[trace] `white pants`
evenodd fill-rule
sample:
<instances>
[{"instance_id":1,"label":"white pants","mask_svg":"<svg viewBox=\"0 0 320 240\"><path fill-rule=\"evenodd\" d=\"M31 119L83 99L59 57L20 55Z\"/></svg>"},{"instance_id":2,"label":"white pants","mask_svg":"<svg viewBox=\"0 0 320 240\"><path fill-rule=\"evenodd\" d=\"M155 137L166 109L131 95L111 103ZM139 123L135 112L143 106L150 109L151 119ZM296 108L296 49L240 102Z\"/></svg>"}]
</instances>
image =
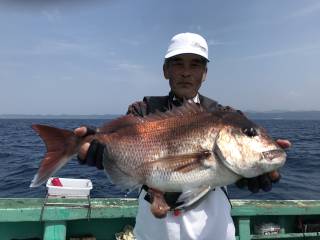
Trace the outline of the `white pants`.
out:
<instances>
[{"instance_id":1,"label":"white pants","mask_svg":"<svg viewBox=\"0 0 320 240\"><path fill-rule=\"evenodd\" d=\"M153 216L150 210L150 203L143 199L146 193L143 189L139 197L139 205L134 232L137 240L206 240L235 240L235 228L230 214L231 208L228 200L224 192L218 187L215 191L211 191L201 203L193 209L186 211L182 211L179 216L174 216L171 211L164 219L158 219Z\"/></svg>"}]
</instances>

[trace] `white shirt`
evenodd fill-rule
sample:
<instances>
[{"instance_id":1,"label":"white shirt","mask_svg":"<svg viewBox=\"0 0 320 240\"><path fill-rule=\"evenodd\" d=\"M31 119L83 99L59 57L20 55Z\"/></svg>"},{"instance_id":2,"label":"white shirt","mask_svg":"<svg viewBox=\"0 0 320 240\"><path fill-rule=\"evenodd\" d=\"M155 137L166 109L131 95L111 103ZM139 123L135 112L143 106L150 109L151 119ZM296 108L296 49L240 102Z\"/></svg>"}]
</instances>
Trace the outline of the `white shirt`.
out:
<instances>
[{"instance_id":1,"label":"white shirt","mask_svg":"<svg viewBox=\"0 0 320 240\"><path fill-rule=\"evenodd\" d=\"M200 105L200 101L199 94L197 94L192 100L195 104L196 103L199 103ZM177 99L174 95L173 100L177 100ZM191 100L190 98L188 101L192 101Z\"/></svg>"},{"instance_id":2,"label":"white shirt","mask_svg":"<svg viewBox=\"0 0 320 240\"><path fill-rule=\"evenodd\" d=\"M134 233L137 240L235 240L235 229L231 214L231 207L225 194L219 187L212 191L194 208L186 211L182 211L180 215L176 216L172 212L168 212L167 216L162 219L155 218L151 212L150 207L150 203L143 199L146 193L143 189L139 197L139 203L138 212L136 218L136 224L134 229Z\"/></svg>"}]
</instances>

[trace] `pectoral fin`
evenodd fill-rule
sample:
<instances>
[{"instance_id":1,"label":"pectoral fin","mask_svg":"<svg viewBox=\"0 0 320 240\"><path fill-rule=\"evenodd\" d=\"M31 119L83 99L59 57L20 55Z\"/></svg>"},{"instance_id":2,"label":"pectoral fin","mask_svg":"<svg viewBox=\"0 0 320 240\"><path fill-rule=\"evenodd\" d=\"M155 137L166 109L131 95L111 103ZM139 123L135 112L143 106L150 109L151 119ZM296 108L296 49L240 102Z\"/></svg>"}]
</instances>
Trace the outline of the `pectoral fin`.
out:
<instances>
[{"instance_id":1,"label":"pectoral fin","mask_svg":"<svg viewBox=\"0 0 320 240\"><path fill-rule=\"evenodd\" d=\"M213 154L208 150L204 150L196 153L185 154L179 155L172 155L164 157L162 157L154 161L148 162L143 164L143 166L138 166L141 167L147 167L154 170L159 169L157 170L172 172L178 172L185 173L203 167L210 167L212 159L209 157Z\"/></svg>"},{"instance_id":2,"label":"pectoral fin","mask_svg":"<svg viewBox=\"0 0 320 240\"><path fill-rule=\"evenodd\" d=\"M180 209L189 207L194 204L195 204L201 199L207 195L211 189L211 187L209 186L200 186L200 187L188 190L189 191L184 191L180 196L177 201L178 206L177 209Z\"/></svg>"}]
</instances>

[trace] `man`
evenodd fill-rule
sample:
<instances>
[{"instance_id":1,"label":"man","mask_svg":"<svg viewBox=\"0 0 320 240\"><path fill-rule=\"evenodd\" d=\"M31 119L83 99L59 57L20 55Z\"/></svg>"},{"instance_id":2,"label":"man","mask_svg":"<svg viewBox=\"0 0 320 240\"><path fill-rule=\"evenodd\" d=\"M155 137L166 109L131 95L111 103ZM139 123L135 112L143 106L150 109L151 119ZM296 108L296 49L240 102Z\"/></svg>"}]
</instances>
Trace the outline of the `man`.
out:
<instances>
[{"instance_id":1,"label":"man","mask_svg":"<svg viewBox=\"0 0 320 240\"><path fill-rule=\"evenodd\" d=\"M235 239L235 228L230 213L231 207L226 193L225 188L217 188L207 193L196 203L178 212L173 210L180 205L176 201L185 193L166 193L165 198L168 205L172 207L173 211L170 211L165 218L161 219L155 218L150 211L150 202L152 198L153 191L144 186L139 196L139 206L134 231L135 235L138 240L154 239L205 239L228 240ZM207 75L208 51L208 46L206 40L198 34L190 33L182 33L173 37L168 49L163 67L164 78L168 80L171 90L168 96L158 97L145 97L142 102L137 102L129 106L128 112L135 115L144 116L157 110L161 111L165 111L175 105L180 105L184 99L200 104L206 111L212 111L222 107L215 101L205 97L199 94L199 90ZM101 167L103 145L96 142L82 146L79 155L83 162L89 165L95 165ZM256 178L242 181L241 184L247 183L249 189L254 192L258 192L260 188L266 191L270 190L273 182L279 179L279 174L275 172ZM83 127L75 130L75 133L80 136L87 135L95 131ZM285 148L290 146L289 142L285 140L278 140L278 143Z\"/></svg>"}]
</instances>

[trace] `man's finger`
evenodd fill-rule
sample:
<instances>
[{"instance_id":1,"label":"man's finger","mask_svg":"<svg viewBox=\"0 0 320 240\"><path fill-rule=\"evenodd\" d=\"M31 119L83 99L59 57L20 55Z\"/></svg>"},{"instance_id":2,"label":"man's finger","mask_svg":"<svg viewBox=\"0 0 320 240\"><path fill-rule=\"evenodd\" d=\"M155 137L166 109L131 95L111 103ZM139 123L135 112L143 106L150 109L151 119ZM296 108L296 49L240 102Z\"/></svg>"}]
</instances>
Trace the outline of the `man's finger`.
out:
<instances>
[{"instance_id":1,"label":"man's finger","mask_svg":"<svg viewBox=\"0 0 320 240\"><path fill-rule=\"evenodd\" d=\"M256 177L248 179L248 188L252 193L256 193L259 192L259 186L260 188L259 184L258 179L259 178Z\"/></svg>"},{"instance_id":2,"label":"man's finger","mask_svg":"<svg viewBox=\"0 0 320 240\"><path fill-rule=\"evenodd\" d=\"M243 188L247 187L248 183L247 179L243 178L239 180L235 183L238 188Z\"/></svg>"},{"instance_id":3,"label":"man's finger","mask_svg":"<svg viewBox=\"0 0 320 240\"><path fill-rule=\"evenodd\" d=\"M271 190L272 188L272 184L270 179L265 173L264 175L260 175L258 178L259 183L259 187L264 191L267 192Z\"/></svg>"},{"instance_id":4,"label":"man's finger","mask_svg":"<svg viewBox=\"0 0 320 240\"><path fill-rule=\"evenodd\" d=\"M289 140L283 139L280 139L276 140L277 144L281 146L279 147L285 148L283 149L290 148L292 146L291 142Z\"/></svg>"},{"instance_id":5,"label":"man's finger","mask_svg":"<svg viewBox=\"0 0 320 240\"><path fill-rule=\"evenodd\" d=\"M90 143L84 143L79 150L78 155L78 159L80 163L83 162L83 164L87 155L88 150L90 146Z\"/></svg>"},{"instance_id":6,"label":"man's finger","mask_svg":"<svg viewBox=\"0 0 320 240\"><path fill-rule=\"evenodd\" d=\"M99 144L97 140L93 140L90 144L90 146L87 152L86 160L86 164L90 166L96 166L97 156L97 150L99 146Z\"/></svg>"},{"instance_id":7,"label":"man's finger","mask_svg":"<svg viewBox=\"0 0 320 240\"><path fill-rule=\"evenodd\" d=\"M103 157L105 146L100 144L100 146L98 143L98 146L96 156L96 166L98 169L102 169L104 168L103 166L103 162L102 164Z\"/></svg>"},{"instance_id":8,"label":"man's finger","mask_svg":"<svg viewBox=\"0 0 320 240\"><path fill-rule=\"evenodd\" d=\"M87 128L84 126L77 128L74 130L74 132L76 136L81 137L85 136L87 132Z\"/></svg>"},{"instance_id":9,"label":"man's finger","mask_svg":"<svg viewBox=\"0 0 320 240\"><path fill-rule=\"evenodd\" d=\"M97 133L98 129L94 128L95 127L86 126L82 126L80 127L75 129L74 132L76 136L81 137L85 137L91 135L93 135Z\"/></svg>"},{"instance_id":10,"label":"man's finger","mask_svg":"<svg viewBox=\"0 0 320 240\"><path fill-rule=\"evenodd\" d=\"M271 182L275 183L279 181L281 177L280 173L277 171L271 171L273 172L269 172L268 175L271 181Z\"/></svg>"}]
</instances>

